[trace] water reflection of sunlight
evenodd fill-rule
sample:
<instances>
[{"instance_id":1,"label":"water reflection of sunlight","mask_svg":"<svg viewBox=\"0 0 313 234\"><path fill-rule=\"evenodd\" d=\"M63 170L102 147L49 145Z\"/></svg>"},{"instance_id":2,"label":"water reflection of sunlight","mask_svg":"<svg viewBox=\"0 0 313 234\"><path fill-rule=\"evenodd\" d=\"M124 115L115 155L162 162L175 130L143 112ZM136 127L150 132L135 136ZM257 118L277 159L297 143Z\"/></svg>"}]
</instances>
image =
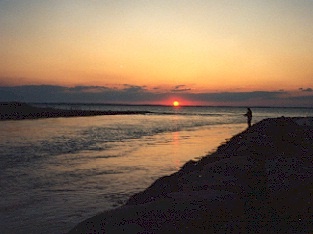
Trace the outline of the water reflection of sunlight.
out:
<instances>
[{"instance_id":1,"label":"water reflection of sunlight","mask_svg":"<svg viewBox=\"0 0 313 234\"><path fill-rule=\"evenodd\" d=\"M173 132L172 134L172 138L173 140L172 141L173 145L177 146L178 144L179 146L179 132L177 131L178 132Z\"/></svg>"},{"instance_id":2,"label":"water reflection of sunlight","mask_svg":"<svg viewBox=\"0 0 313 234\"><path fill-rule=\"evenodd\" d=\"M173 167L176 167L174 168L179 169L181 165L181 161L178 159L180 158L178 154L179 154L180 150L180 132L178 131L172 133L172 158Z\"/></svg>"}]
</instances>

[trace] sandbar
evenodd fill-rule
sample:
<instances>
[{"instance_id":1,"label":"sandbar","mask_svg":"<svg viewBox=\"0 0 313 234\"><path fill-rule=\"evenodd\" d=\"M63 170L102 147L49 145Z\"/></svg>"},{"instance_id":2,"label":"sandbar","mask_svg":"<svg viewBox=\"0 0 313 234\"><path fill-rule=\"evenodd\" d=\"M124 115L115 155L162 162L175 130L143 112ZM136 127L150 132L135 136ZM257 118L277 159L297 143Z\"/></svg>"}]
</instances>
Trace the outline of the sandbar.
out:
<instances>
[{"instance_id":1,"label":"sandbar","mask_svg":"<svg viewBox=\"0 0 313 234\"><path fill-rule=\"evenodd\" d=\"M49 118L72 117L84 117L88 116L107 115L122 115L147 114L151 112L146 111L104 111L82 110L68 110L52 108L41 108L30 105L25 103L17 102L2 102L0 105L0 121L7 120L13 120L36 119Z\"/></svg>"}]
</instances>

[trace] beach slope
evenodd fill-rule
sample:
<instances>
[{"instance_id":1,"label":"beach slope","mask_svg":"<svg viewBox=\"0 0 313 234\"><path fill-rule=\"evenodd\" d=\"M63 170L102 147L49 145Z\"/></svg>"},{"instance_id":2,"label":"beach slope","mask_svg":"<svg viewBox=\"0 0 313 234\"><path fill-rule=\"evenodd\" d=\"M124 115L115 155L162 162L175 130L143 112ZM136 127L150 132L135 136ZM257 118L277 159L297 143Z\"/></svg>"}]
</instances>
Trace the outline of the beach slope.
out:
<instances>
[{"instance_id":1,"label":"beach slope","mask_svg":"<svg viewBox=\"0 0 313 234\"><path fill-rule=\"evenodd\" d=\"M116 209L104 212L96 216L82 222L72 229L69 233L192 233L208 233L212 232L219 233L237 232L252 233L284 232L291 233L311 233L313 229L313 208L312 203L313 181L313 167L312 163L313 149L313 135L312 118L283 118L263 120L245 131L235 136L218 148L216 152L197 161L189 161L177 172L169 176L163 177L154 182L149 188L131 197L125 205Z\"/></svg>"}]
</instances>

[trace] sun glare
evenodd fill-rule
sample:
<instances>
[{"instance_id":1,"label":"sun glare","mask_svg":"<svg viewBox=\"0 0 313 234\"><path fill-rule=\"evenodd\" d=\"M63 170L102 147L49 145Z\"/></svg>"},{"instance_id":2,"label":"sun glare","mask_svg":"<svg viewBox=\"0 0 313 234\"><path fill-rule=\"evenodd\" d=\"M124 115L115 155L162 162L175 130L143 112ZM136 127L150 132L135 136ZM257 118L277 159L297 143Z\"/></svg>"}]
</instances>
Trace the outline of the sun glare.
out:
<instances>
[{"instance_id":1,"label":"sun glare","mask_svg":"<svg viewBox=\"0 0 313 234\"><path fill-rule=\"evenodd\" d=\"M173 104L174 107L177 107L181 104L177 101L174 101Z\"/></svg>"}]
</instances>

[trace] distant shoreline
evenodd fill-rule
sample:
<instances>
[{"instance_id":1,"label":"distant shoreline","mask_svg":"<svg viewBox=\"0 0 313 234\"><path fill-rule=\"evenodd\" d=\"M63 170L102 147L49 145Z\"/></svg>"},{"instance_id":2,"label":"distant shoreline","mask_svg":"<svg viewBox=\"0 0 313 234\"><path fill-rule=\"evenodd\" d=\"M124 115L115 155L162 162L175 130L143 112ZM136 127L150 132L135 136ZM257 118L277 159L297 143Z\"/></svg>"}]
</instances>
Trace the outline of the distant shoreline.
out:
<instances>
[{"instance_id":1,"label":"distant shoreline","mask_svg":"<svg viewBox=\"0 0 313 234\"><path fill-rule=\"evenodd\" d=\"M39 119L46 118L74 117L83 117L103 115L142 115L152 113L147 111L103 111L81 110L65 110L54 108L45 108L35 107L31 105L25 103L17 102L0 102L0 121L11 120Z\"/></svg>"}]
</instances>

